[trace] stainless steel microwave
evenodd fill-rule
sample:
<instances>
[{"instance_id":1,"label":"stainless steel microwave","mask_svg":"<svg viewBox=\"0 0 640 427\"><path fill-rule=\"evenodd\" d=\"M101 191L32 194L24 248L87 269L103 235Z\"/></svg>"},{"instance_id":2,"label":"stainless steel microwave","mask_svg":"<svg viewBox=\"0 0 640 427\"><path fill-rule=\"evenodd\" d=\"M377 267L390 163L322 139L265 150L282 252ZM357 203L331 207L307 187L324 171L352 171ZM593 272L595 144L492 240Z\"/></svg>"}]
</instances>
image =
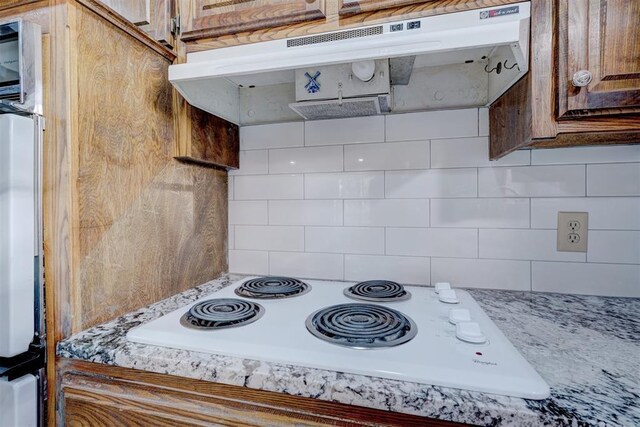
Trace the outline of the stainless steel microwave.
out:
<instances>
[{"instance_id":1,"label":"stainless steel microwave","mask_svg":"<svg viewBox=\"0 0 640 427\"><path fill-rule=\"evenodd\" d=\"M9 22L0 22L0 112L36 114L42 115L42 38L41 29L39 25L21 20L16 20Z\"/></svg>"}]
</instances>

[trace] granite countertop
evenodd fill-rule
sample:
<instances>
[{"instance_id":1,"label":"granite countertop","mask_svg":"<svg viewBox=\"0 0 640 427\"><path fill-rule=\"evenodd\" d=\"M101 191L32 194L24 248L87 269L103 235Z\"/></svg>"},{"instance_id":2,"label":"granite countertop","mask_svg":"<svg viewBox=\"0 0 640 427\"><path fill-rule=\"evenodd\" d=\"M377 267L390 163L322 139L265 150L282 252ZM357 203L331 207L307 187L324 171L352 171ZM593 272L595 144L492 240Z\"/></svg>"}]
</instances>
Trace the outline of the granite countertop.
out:
<instances>
[{"instance_id":1,"label":"granite countertop","mask_svg":"<svg viewBox=\"0 0 640 427\"><path fill-rule=\"evenodd\" d=\"M551 398L541 401L536 401L358 375L165 348L128 342L125 336L128 330L142 323L159 317L222 288L237 280L240 276L224 276L203 285L75 335L58 344L57 354L62 357L137 369L332 401L470 424L534 426L545 425L607 425L640 426L640 299L492 290L468 290L513 344L551 386Z\"/></svg>"}]
</instances>

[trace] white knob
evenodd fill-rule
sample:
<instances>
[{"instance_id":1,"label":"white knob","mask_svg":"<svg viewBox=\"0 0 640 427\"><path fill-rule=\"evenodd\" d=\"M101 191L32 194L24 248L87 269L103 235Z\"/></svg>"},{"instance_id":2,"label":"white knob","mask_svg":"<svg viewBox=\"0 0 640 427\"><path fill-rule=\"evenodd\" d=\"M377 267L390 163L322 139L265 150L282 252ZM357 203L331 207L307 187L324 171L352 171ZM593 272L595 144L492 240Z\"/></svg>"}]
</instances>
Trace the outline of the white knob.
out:
<instances>
[{"instance_id":1,"label":"white knob","mask_svg":"<svg viewBox=\"0 0 640 427\"><path fill-rule=\"evenodd\" d=\"M449 312L449 322L453 324L456 324L460 322L470 322L471 318L469 310L465 309L450 309Z\"/></svg>"},{"instance_id":2,"label":"white knob","mask_svg":"<svg viewBox=\"0 0 640 427\"><path fill-rule=\"evenodd\" d=\"M590 71L586 70L580 70L576 72L575 72L572 78L572 80L573 86L578 87L584 87L591 83L592 79L592 74Z\"/></svg>"},{"instance_id":3,"label":"white knob","mask_svg":"<svg viewBox=\"0 0 640 427\"><path fill-rule=\"evenodd\" d=\"M479 344L486 342L486 337L483 333L478 323L474 322L461 322L456 324L456 337L461 340L467 342Z\"/></svg>"},{"instance_id":4,"label":"white knob","mask_svg":"<svg viewBox=\"0 0 640 427\"><path fill-rule=\"evenodd\" d=\"M455 304L459 302L455 290L448 289L444 289L439 292L439 300L442 302L450 304Z\"/></svg>"},{"instance_id":5,"label":"white knob","mask_svg":"<svg viewBox=\"0 0 640 427\"><path fill-rule=\"evenodd\" d=\"M440 282L435 284L435 292L438 293L442 290L446 290L451 289L450 284L447 282Z\"/></svg>"}]
</instances>

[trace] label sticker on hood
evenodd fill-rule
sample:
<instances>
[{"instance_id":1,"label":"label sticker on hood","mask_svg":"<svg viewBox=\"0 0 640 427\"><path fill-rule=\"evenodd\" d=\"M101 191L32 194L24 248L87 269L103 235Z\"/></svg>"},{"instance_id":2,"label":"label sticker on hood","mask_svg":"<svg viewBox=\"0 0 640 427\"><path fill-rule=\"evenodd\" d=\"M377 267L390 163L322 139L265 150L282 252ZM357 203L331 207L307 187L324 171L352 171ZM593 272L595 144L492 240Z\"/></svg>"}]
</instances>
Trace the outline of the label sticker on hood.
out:
<instances>
[{"instance_id":1,"label":"label sticker on hood","mask_svg":"<svg viewBox=\"0 0 640 427\"><path fill-rule=\"evenodd\" d=\"M507 7L485 11L480 11L480 19L485 19L504 16L519 13L519 6L510 6L512 7Z\"/></svg>"}]
</instances>

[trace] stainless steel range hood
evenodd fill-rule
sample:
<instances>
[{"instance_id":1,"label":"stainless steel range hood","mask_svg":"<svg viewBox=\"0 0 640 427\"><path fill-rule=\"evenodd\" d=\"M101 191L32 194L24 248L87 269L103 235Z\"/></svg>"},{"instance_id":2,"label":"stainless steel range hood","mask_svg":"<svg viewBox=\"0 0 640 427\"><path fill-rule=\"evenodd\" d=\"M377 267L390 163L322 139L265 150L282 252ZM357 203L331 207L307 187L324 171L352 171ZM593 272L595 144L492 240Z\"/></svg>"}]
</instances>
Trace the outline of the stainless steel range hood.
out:
<instances>
[{"instance_id":1,"label":"stainless steel range hood","mask_svg":"<svg viewBox=\"0 0 640 427\"><path fill-rule=\"evenodd\" d=\"M187 63L170 66L169 79L190 104L237 124L249 124L300 119L337 117L344 105L345 117L357 99L375 100L373 105L366 105L366 114L375 114L490 104L527 72L530 11L529 1L505 6L466 11L362 27L328 33L249 44L188 54ZM356 73L349 72L353 64L364 61L383 63L387 66L375 65L376 85L386 80L390 85L388 93L372 90L373 83L359 81ZM302 111L329 111L329 115L300 113ZM381 95L389 105L387 109L381 108L385 101L376 101ZM362 92L348 90L350 86L359 87ZM300 96L302 88L308 92L309 97ZM378 70L387 69L386 75Z\"/></svg>"}]
</instances>

